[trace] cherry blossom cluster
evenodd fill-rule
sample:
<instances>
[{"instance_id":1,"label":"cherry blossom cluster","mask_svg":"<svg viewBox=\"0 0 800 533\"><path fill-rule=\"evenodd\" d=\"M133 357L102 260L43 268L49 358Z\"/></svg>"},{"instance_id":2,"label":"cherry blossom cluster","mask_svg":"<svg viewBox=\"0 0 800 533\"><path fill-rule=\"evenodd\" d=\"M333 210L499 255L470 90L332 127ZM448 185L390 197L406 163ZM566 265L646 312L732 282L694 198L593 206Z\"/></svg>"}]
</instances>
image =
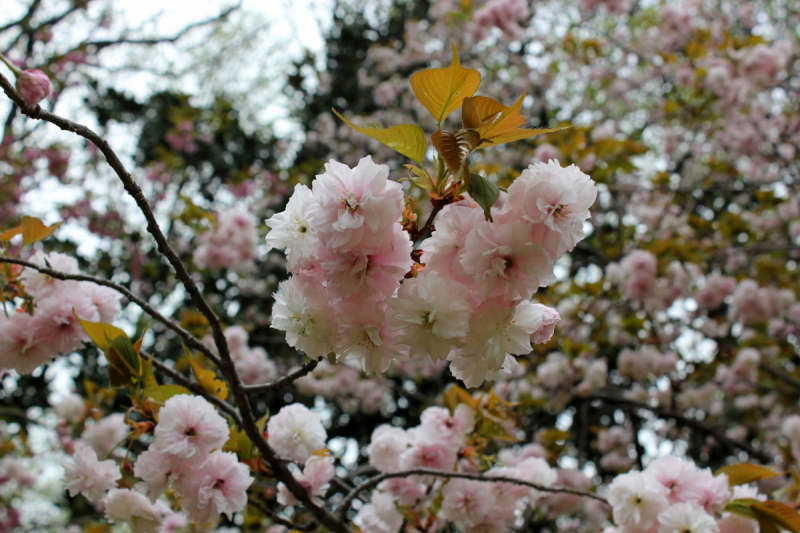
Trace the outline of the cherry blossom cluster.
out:
<instances>
[{"instance_id":1,"label":"cherry blossom cluster","mask_svg":"<svg viewBox=\"0 0 800 533\"><path fill-rule=\"evenodd\" d=\"M214 521L222 514L232 517L233 513L243 510L247 502L246 490L253 482L248 467L240 463L235 454L221 451L230 434L228 424L204 398L180 394L167 400L159 412L159 418L154 433L154 442L137 458L132 471L141 481L133 489L117 488L117 483L122 477L115 459L100 460L97 455L108 456L120 440L119 429L124 439L129 429L121 414L113 414L86 431L80 440L72 445L73 455L62 463L65 470L63 480L72 497L81 492L90 502L104 506L106 517L113 522L127 522L134 531L157 532L169 522L185 525L188 520L203 524ZM180 500L181 512L173 512L168 501L159 498L170 488Z\"/></svg>"},{"instance_id":2,"label":"cherry blossom cluster","mask_svg":"<svg viewBox=\"0 0 800 533\"><path fill-rule=\"evenodd\" d=\"M386 372L392 360L429 358L431 362L449 360L452 373L472 388L509 370L517 364L513 355L528 355L531 343L549 340L559 316L554 310L529 301L538 288L554 282L553 263L585 237L583 226L597 193L593 182L575 166L564 168L554 161L529 166L492 209L492 221L487 221L481 208L467 200L445 206L435 219L435 232L420 245L424 271L403 281L412 266L412 244L399 223L404 204L401 185L388 180L388 167L374 164L368 156L353 169L331 160L313 183L313 191L299 184L285 210L269 219L268 246L286 249L288 267L294 276L281 284L273 311L273 327L286 332L289 344L315 358L334 352L337 356L359 360L366 373Z\"/></svg>"},{"instance_id":3,"label":"cherry blossom cluster","mask_svg":"<svg viewBox=\"0 0 800 533\"><path fill-rule=\"evenodd\" d=\"M0 312L0 368L16 370L19 374L29 374L40 365L50 362L61 353L69 353L83 346L89 339L76 317L86 321L112 323L121 313L120 294L107 287L88 282L56 279L27 267L18 276L26 293L33 298L35 305L32 315L21 311L7 315ZM40 251L29 259L34 264L68 274L80 274L77 259L54 251L46 254Z\"/></svg>"},{"instance_id":4,"label":"cherry blossom cluster","mask_svg":"<svg viewBox=\"0 0 800 533\"><path fill-rule=\"evenodd\" d=\"M381 482L371 496L371 503L360 508L357 520L367 532L397 533L403 522L402 510L415 514L428 531L439 531L449 522L456 524L467 532L492 531L499 532L510 531L519 512L528 504L534 506L545 494L529 486L507 482L493 483L468 479L444 478L422 475L391 478ZM469 438L475 429L475 412L465 404L459 404L452 414L445 408L431 407L422 412L420 425L409 429L386 425L376 427L367 450L370 464L382 473L395 473L420 468L451 472L479 473L480 463L472 462L465 453ZM516 479L545 487L553 486L558 478L557 472L539 455L540 450L531 449L532 453L515 454L509 450L504 450L493 467L482 474L486 477L500 477ZM441 510L437 513L432 510L441 497Z\"/></svg>"},{"instance_id":5,"label":"cherry blossom cluster","mask_svg":"<svg viewBox=\"0 0 800 533\"><path fill-rule=\"evenodd\" d=\"M148 450L141 454L134 465L134 474L143 480L143 490L154 503L169 487L181 498L181 509L189 520L205 523L216 519L221 513L229 517L243 509L247 502L246 490L254 480L250 475L248 467L240 463L234 453L220 451L230 435L227 422L220 416L211 404L201 397L179 395L169 399L159 411L159 419L154 432L155 440Z\"/></svg>"},{"instance_id":6,"label":"cherry blossom cluster","mask_svg":"<svg viewBox=\"0 0 800 533\"><path fill-rule=\"evenodd\" d=\"M198 237L199 244L194 253L194 260L196 265L202 268L219 269L236 269L249 267L257 255L258 235L255 218L249 213L233 209L220 215L214 228Z\"/></svg>"},{"instance_id":7,"label":"cherry blossom cluster","mask_svg":"<svg viewBox=\"0 0 800 533\"><path fill-rule=\"evenodd\" d=\"M324 454L327 434L322 424L318 413L311 411L301 404L295 403L284 407L267 421L268 442L281 458L292 462L289 466L293 476L307 492L311 500L321 505L321 499L325 494L334 475L334 458ZM289 491L282 481L278 486L278 502L286 506L293 506L300 503ZM305 465L301 471L297 464Z\"/></svg>"},{"instance_id":8,"label":"cherry blossom cluster","mask_svg":"<svg viewBox=\"0 0 800 533\"><path fill-rule=\"evenodd\" d=\"M605 528L604 533L667 533L689 531L693 533L718 533L755 532L759 530L758 524L755 520L736 514L725 512L726 504L731 500L748 498L765 501L766 497L754 487L740 485L730 488L727 474L713 475L710 469L700 469L692 462L673 456L665 456L652 461L643 471L633 471L619 476L609 485L607 497L616 527Z\"/></svg>"}]
</instances>

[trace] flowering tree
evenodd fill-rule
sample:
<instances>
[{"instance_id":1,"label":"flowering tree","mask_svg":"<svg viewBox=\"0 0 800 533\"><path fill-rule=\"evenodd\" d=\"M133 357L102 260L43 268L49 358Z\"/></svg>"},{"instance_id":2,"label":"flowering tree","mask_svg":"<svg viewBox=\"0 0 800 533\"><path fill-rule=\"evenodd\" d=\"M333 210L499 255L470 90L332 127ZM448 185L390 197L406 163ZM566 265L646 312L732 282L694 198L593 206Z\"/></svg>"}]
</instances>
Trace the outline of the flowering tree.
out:
<instances>
[{"instance_id":1,"label":"flowering tree","mask_svg":"<svg viewBox=\"0 0 800 533\"><path fill-rule=\"evenodd\" d=\"M3 229L2 285L5 314L0 317L0 359L8 374L3 469L4 528L33 527L17 498L36 483L19 456L45 454L27 429L55 421L63 475L56 500L73 531L128 527L135 532L240 530L370 532L592 531L709 533L800 531L795 463L800 456L800 379L796 374L798 197L795 149L800 140L797 12L784 3L678 3L580 2L572 6L493 0L478 4L445 1L392 3L373 23L344 6L336 7L324 71L309 56L288 81L300 103L295 114L306 129L304 144L291 149L243 130L225 98L200 108L183 95L161 92L144 105L111 91L97 92L98 123L142 121L135 169L97 132L40 106L51 92L51 77L31 64L6 58L0 85L13 106L2 147L10 173ZM97 217L90 205L63 210L116 246L92 259L57 241L60 227L17 212L18 200L37 164L30 134L41 123L91 142L136 210ZM74 392L33 408L13 394L50 364L78 368ZM16 25L32 41L37 1ZM50 174L66 176L70 160L46 156ZM266 248L260 247L259 219L266 220Z\"/></svg>"}]
</instances>

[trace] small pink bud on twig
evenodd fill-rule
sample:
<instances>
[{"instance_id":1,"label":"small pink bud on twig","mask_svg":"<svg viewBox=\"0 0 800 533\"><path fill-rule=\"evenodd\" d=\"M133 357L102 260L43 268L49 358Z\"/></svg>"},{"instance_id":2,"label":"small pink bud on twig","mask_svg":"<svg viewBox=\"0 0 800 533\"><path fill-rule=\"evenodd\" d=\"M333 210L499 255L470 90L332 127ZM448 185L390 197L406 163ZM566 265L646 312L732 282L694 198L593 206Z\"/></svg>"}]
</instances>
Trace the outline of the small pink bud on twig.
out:
<instances>
[{"instance_id":1,"label":"small pink bud on twig","mask_svg":"<svg viewBox=\"0 0 800 533\"><path fill-rule=\"evenodd\" d=\"M20 94L27 104L31 106L36 105L50 95L51 91L51 84L48 76L40 70L36 69L29 69L21 72L17 78L17 88Z\"/></svg>"}]
</instances>

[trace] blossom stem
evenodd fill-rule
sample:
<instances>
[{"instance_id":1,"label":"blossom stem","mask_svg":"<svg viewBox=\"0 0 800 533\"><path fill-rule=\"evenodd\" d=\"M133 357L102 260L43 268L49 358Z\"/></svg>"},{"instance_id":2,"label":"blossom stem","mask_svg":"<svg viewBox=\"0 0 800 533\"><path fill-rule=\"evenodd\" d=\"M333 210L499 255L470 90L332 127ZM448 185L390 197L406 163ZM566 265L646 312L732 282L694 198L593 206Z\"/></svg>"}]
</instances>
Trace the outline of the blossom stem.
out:
<instances>
[{"instance_id":1,"label":"blossom stem","mask_svg":"<svg viewBox=\"0 0 800 533\"><path fill-rule=\"evenodd\" d=\"M0 54L0 61L1 61L13 72L15 76L19 77L22 73L22 71L12 63L1 53Z\"/></svg>"}]
</instances>

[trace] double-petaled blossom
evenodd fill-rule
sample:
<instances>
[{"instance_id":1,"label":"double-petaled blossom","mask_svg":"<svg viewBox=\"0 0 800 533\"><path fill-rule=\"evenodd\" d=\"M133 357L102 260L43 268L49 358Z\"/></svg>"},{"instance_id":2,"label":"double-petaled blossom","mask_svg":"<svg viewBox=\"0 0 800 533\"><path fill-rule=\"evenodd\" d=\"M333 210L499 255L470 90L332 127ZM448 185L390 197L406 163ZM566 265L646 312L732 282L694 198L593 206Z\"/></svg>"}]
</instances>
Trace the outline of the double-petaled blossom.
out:
<instances>
[{"instance_id":1,"label":"double-petaled blossom","mask_svg":"<svg viewBox=\"0 0 800 533\"><path fill-rule=\"evenodd\" d=\"M446 359L457 340L469 332L469 322L471 314L471 294L463 285L434 274L423 273L417 278L408 280L401 287L396 298L389 300L388 304L395 311L389 330L402 331L396 338L397 342L409 346L409 356L413 358L428 356L434 361Z\"/></svg>"},{"instance_id":2,"label":"double-petaled blossom","mask_svg":"<svg viewBox=\"0 0 800 533\"><path fill-rule=\"evenodd\" d=\"M317 231L322 241L332 250L339 252L345 252L357 246L372 247L379 244L384 231L397 221L403 208L403 196L402 187L397 183L388 180L389 170L387 166L375 164L370 157L364 157L354 169L332 160L326 164L324 174L318 176L312 185L314 203L309 207L309 212L312 228Z\"/></svg>"},{"instance_id":3,"label":"double-petaled blossom","mask_svg":"<svg viewBox=\"0 0 800 533\"><path fill-rule=\"evenodd\" d=\"M162 523L166 516L170 514L170 508L162 502L153 503L144 495L134 490L126 489L111 489L104 500L106 518L113 523L126 522L133 533L159 533Z\"/></svg>"},{"instance_id":4,"label":"double-petaled blossom","mask_svg":"<svg viewBox=\"0 0 800 533\"><path fill-rule=\"evenodd\" d=\"M180 395L169 398L159 412L159 421L154 431L155 439L153 450L185 460L203 460L212 450L221 448L229 437L229 431L227 423L217 412L215 408L202 397L186 395Z\"/></svg>"},{"instance_id":5,"label":"double-petaled blossom","mask_svg":"<svg viewBox=\"0 0 800 533\"><path fill-rule=\"evenodd\" d=\"M121 312L120 300L122 295L112 289L91 283L57 279L31 268L26 268L18 276L26 293L32 297L35 304L32 315L19 310L12 314L0 314L0 367L27 375L41 365L49 362L60 353L68 353L80 348L89 338L77 319L95 322L113 322ZM46 254L40 251L29 258L33 264L68 274L79 274L78 262L70 256L54 252Z\"/></svg>"},{"instance_id":6,"label":"double-petaled blossom","mask_svg":"<svg viewBox=\"0 0 800 533\"><path fill-rule=\"evenodd\" d=\"M188 469L179 479L178 484L181 496L181 508L188 518L202 524L217 518L220 514L224 514L231 520L233 514L244 509L247 503L247 489L254 481L247 466L239 462L235 454L219 451L211 453L201 467Z\"/></svg>"},{"instance_id":7,"label":"double-petaled blossom","mask_svg":"<svg viewBox=\"0 0 800 533\"><path fill-rule=\"evenodd\" d=\"M65 471L62 481L66 484L66 488L73 497L80 493L84 495L90 501L97 501L102 500L107 492L117 486L117 482L122 476L118 466L114 460L99 461L95 452L89 445L79 441L75 446L72 458L65 459L62 463Z\"/></svg>"},{"instance_id":8,"label":"double-petaled blossom","mask_svg":"<svg viewBox=\"0 0 800 533\"><path fill-rule=\"evenodd\" d=\"M301 463L305 462L316 451L324 448L327 436L326 432L322 424L318 413L311 411L301 404L294 404L284 407L275 415L270 418L267 424L268 442L275 450L278 455L284 459Z\"/></svg>"},{"instance_id":9,"label":"double-petaled blossom","mask_svg":"<svg viewBox=\"0 0 800 533\"><path fill-rule=\"evenodd\" d=\"M290 469L293 470L293 476L306 491L315 503L322 505L322 498L328 490L330 481L334 475L334 457L312 456L305 464L301 474L294 465L290 465ZM280 504L287 506L296 505L300 503L288 489L284 483L278 483L278 500Z\"/></svg>"},{"instance_id":10,"label":"double-petaled blossom","mask_svg":"<svg viewBox=\"0 0 800 533\"><path fill-rule=\"evenodd\" d=\"M199 244L194 253L195 264L203 268L215 269L248 267L257 256L258 232L256 228L256 219L248 213L237 210L230 210L219 216L214 229L201 235L198 239Z\"/></svg>"},{"instance_id":11,"label":"double-petaled blossom","mask_svg":"<svg viewBox=\"0 0 800 533\"><path fill-rule=\"evenodd\" d=\"M316 254L318 237L309 220L310 209L314 201L311 190L303 184L297 184L285 210L272 216L266 223L271 229L266 238L269 248L284 249L287 257L288 267L291 271L303 270L311 267Z\"/></svg>"},{"instance_id":12,"label":"double-petaled blossom","mask_svg":"<svg viewBox=\"0 0 800 533\"><path fill-rule=\"evenodd\" d=\"M288 280L280 283L279 290L275 295L275 302L272 312L272 327L285 331L288 344L304 352L310 357L317 358L327 355L331 350L335 337L335 322L323 288L317 277L296 275Z\"/></svg>"},{"instance_id":13,"label":"double-petaled blossom","mask_svg":"<svg viewBox=\"0 0 800 533\"><path fill-rule=\"evenodd\" d=\"M609 485L608 495L607 499L613 510L613 517L616 524L637 531L646 531L656 525L659 514L668 507L667 489L647 474L640 472L630 472L619 476Z\"/></svg>"}]
</instances>

